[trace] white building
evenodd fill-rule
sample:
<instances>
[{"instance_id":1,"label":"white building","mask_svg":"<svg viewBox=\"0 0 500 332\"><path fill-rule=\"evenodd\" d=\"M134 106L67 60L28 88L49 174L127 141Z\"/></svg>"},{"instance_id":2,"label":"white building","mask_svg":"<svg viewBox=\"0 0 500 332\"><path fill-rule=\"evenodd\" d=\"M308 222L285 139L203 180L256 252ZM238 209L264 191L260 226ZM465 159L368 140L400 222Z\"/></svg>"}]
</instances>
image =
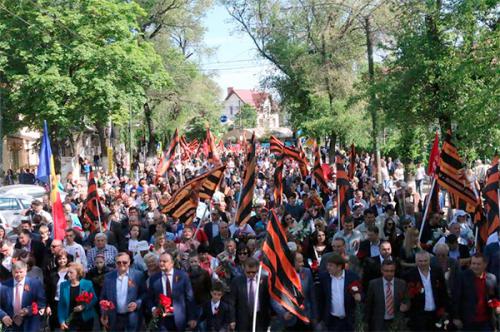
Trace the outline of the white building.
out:
<instances>
[{"instance_id":1,"label":"white building","mask_svg":"<svg viewBox=\"0 0 500 332\"><path fill-rule=\"evenodd\" d=\"M244 105L249 105L256 109L257 113L257 129L261 129L266 131L278 128L280 127L279 118L279 113L277 105L273 102L270 94L269 93L245 89L234 89L232 86L227 89L227 95L223 103L223 115L227 116L228 123L232 123L235 117Z\"/></svg>"}]
</instances>

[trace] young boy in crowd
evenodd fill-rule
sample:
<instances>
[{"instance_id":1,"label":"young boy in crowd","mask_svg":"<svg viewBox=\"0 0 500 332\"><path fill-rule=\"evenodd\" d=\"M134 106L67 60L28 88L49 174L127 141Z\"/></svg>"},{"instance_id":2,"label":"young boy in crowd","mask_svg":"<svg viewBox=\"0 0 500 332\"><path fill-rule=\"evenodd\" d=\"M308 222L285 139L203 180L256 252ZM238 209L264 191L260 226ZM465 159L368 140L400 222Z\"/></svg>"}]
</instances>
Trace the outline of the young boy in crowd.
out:
<instances>
[{"instance_id":1,"label":"young boy in crowd","mask_svg":"<svg viewBox=\"0 0 500 332\"><path fill-rule=\"evenodd\" d=\"M225 302L221 300L224 294L224 285L219 281L214 281L212 285L211 293L211 300L204 303L202 309L202 314L200 318L200 321L204 322L206 329L204 330L211 332L219 332L228 331L231 321L231 307Z\"/></svg>"}]
</instances>

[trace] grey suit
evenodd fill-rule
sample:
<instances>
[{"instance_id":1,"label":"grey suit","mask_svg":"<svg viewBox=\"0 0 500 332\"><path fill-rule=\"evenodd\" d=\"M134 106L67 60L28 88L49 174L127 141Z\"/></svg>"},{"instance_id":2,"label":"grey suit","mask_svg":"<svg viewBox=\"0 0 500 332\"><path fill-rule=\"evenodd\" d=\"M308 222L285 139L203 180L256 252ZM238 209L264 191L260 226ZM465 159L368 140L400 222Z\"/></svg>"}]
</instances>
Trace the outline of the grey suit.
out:
<instances>
[{"instance_id":1,"label":"grey suit","mask_svg":"<svg viewBox=\"0 0 500 332\"><path fill-rule=\"evenodd\" d=\"M366 300L366 319L368 323L368 331L384 331L389 330L384 318L385 312L385 291L383 278L378 278L373 280L369 283ZM395 278L393 280L393 294L394 311L395 315L399 314L400 305L403 300L407 290L406 283L403 279Z\"/></svg>"}]
</instances>

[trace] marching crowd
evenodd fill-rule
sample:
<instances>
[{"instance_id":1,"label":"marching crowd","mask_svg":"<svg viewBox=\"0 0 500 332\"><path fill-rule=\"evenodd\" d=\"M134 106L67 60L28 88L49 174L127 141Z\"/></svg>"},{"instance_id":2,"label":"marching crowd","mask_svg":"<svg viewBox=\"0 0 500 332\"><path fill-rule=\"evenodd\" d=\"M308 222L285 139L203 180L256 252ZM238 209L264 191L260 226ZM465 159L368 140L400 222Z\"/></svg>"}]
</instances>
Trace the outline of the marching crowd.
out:
<instances>
[{"instance_id":1,"label":"marching crowd","mask_svg":"<svg viewBox=\"0 0 500 332\"><path fill-rule=\"evenodd\" d=\"M423 182L426 176L421 164L417 166L415 184L404 183L404 169L401 163L384 157L381 163L382 182L377 184L373 157L367 154L357 155L354 176L346 193L351 214L339 223L335 185L335 165L325 166L325 174L332 189L330 194L321 193L311 176L302 177L295 161L285 159L283 178L284 204L276 206L273 195L276 160L263 146L257 156L257 178L254 192L252 217L245 225L238 225L234 222L243 183L244 157L242 153L226 152L221 159L226 166L221 183L210 201L201 202L194 223L186 225L161 212L162 208L183 184L212 168L203 156L174 162L164 178L158 178L153 164L146 163L138 178L130 178L123 174L106 174L101 169L94 173L103 210L98 227L82 216L88 189L70 176L62 182L67 193L64 202L67 224L64 240L53 239L53 226L49 198L33 201L17 231L15 242L0 226L0 318L4 331L37 331L43 328L53 330L88 331L96 330L123 331L157 330L164 331L251 331L256 307L256 331L289 331L425 331L442 330L493 331L498 328L500 252L498 238L479 249L476 245L474 227L470 215L461 210L452 211L446 208L443 191L440 211L434 211L420 232L424 205ZM300 319L268 292L268 279L265 272L258 278L262 249L271 210L275 210L285 231L294 264L291 268L300 278L307 321Z\"/></svg>"}]
</instances>

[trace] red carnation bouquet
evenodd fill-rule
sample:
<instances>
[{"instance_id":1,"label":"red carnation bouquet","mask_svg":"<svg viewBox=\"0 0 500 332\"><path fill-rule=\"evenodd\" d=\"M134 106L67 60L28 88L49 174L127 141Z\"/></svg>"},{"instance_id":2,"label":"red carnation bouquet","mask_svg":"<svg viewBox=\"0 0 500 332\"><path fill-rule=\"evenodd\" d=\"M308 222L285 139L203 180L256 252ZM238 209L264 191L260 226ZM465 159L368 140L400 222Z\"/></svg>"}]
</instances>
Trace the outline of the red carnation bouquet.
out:
<instances>
[{"instance_id":1,"label":"red carnation bouquet","mask_svg":"<svg viewBox=\"0 0 500 332\"><path fill-rule=\"evenodd\" d=\"M409 299L411 299L415 298L418 294L422 294L424 293L424 289L420 281L415 283L413 282L409 282L408 285L408 293Z\"/></svg>"},{"instance_id":2,"label":"red carnation bouquet","mask_svg":"<svg viewBox=\"0 0 500 332\"><path fill-rule=\"evenodd\" d=\"M100 307L102 312L106 313L111 310L113 310L115 309L115 305L111 301L107 300L101 300L99 303Z\"/></svg>"},{"instance_id":3,"label":"red carnation bouquet","mask_svg":"<svg viewBox=\"0 0 500 332\"><path fill-rule=\"evenodd\" d=\"M363 314L364 310L363 306L361 302L361 296L362 286L360 282L356 280L356 281L351 282L348 286L348 290L350 294L354 297L356 302L355 313L355 319L354 323L356 332L357 331L364 331L364 319Z\"/></svg>"},{"instance_id":4,"label":"red carnation bouquet","mask_svg":"<svg viewBox=\"0 0 500 332\"><path fill-rule=\"evenodd\" d=\"M489 299L487 303L489 307L493 309L500 308L500 302L499 300L495 298L496 299Z\"/></svg>"},{"instance_id":5,"label":"red carnation bouquet","mask_svg":"<svg viewBox=\"0 0 500 332\"><path fill-rule=\"evenodd\" d=\"M90 293L86 291L82 291L75 299L76 304L75 308L79 305L84 305L82 306L88 305L92 302L94 295L93 293ZM74 315L78 313L74 310L73 310L70 315L67 321L66 322L67 325L70 325L71 321L74 319Z\"/></svg>"},{"instance_id":6,"label":"red carnation bouquet","mask_svg":"<svg viewBox=\"0 0 500 332\"><path fill-rule=\"evenodd\" d=\"M173 303L171 298L163 294L160 294L159 297L159 302L158 300L159 305L154 310L153 318L150 323L149 328L150 331L153 331L157 329L159 325L159 320L164 317L173 315L174 311Z\"/></svg>"},{"instance_id":7,"label":"red carnation bouquet","mask_svg":"<svg viewBox=\"0 0 500 332\"><path fill-rule=\"evenodd\" d=\"M39 314L39 310L38 305L36 302L32 302L31 311L32 309L32 315L35 316Z\"/></svg>"},{"instance_id":8,"label":"red carnation bouquet","mask_svg":"<svg viewBox=\"0 0 500 332\"><path fill-rule=\"evenodd\" d=\"M348 285L348 290L353 296L357 294L361 294L362 288L362 286L360 282L358 281L354 281Z\"/></svg>"}]
</instances>

